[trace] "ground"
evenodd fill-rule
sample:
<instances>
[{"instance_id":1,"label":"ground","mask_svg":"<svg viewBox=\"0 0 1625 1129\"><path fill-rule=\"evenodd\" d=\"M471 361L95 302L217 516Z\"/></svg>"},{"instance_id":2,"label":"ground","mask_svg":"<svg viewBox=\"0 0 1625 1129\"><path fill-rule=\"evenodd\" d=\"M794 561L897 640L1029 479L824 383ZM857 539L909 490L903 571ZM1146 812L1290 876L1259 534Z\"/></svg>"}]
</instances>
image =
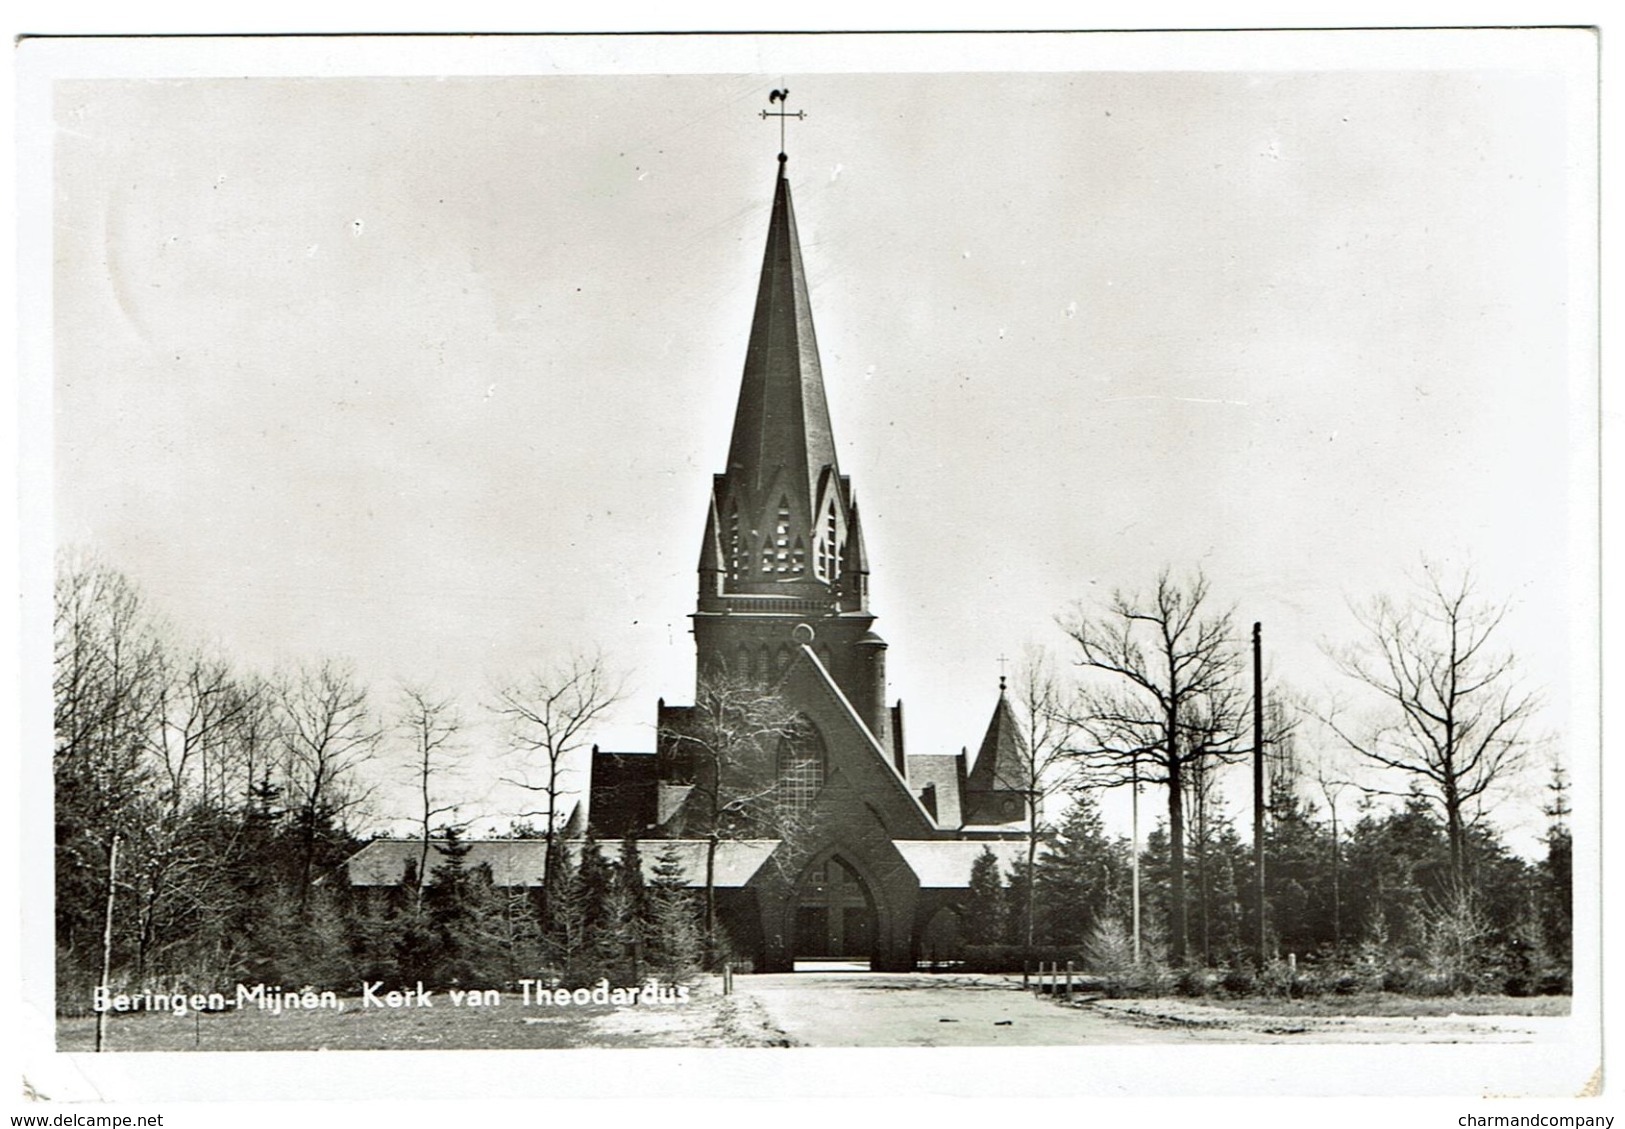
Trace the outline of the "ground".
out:
<instances>
[{"instance_id":1,"label":"ground","mask_svg":"<svg viewBox=\"0 0 1625 1129\"><path fill-rule=\"evenodd\" d=\"M1470 1015L1450 1014L1448 1000L1405 1001L1390 997L1367 998L1355 1009L1367 1014L1332 1014L1329 1003L1317 1015L1302 1001L1236 1001L1234 1005L1172 998L1141 1000L1080 999L1069 1006L1019 990L1019 977L913 974L799 973L737 977L735 986L762 1006L768 1021L797 1046L934 1046L1307 1042L1370 1043L1407 1042L1537 1042L1559 1038L1566 1024L1567 1001L1473 1000ZM1504 1012L1536 1012L1540 1014L1490 1014L1492 1003Z\"/></svg>"},{"instance_id":2,"label":"ground","mask_svg":"<svg viewBox=\"0 0 1625 1129\"><path fill-rule=\"evenodd\" d=\"M345 1009L270 1014L253 1010L182 1016L164 1013L114 1015L109 1019L109 1044L113 1051L435 1049L688 1047L1082 1045L1146 1043L1354 1043L1549 1042L1563 1037L1568 1000L1413 1000L1383 996L1301 1001L1112 1000L1084 997L1069 1003L1037 997L1020 989L1019 977L828 971L735 976L733 994L724 996L714 977L693 985L688 1002L640 1006L527 1007L512 993L496 1008L455 1007L438 994L435 1007L377 1011L347 999ZM58 1049L85 1052L93 1047L94 1018L63 1018L58 1023Z\"/></svg>"},{"instance_id":3,"label":"ground","mask_svg":"<svg viewBox=\"0 0 1625 1129\"><path fill-rule=\"evenodd\" d=\"M761 1046L783 1043L781 1033L752 1027L738 1014L737 997L722 998L713 979L693 984L687 1002L621 1007L597 1004L562 1007L526 1006L518 993L505 993L500 1007L454 1007L444 992L434 994L435 1007L382 1010L362 1007L359 998L343 999L343 1010L285 1011L279 1015L253 1010L231 1010L214 1014L133 1013L109 1016L108 1044L112 1051L361 1050L692 1047ZM60 1051L88 1051L94 1049L94 1017L59 1018L56 1041Z\"/></svg>"}]
</instances>

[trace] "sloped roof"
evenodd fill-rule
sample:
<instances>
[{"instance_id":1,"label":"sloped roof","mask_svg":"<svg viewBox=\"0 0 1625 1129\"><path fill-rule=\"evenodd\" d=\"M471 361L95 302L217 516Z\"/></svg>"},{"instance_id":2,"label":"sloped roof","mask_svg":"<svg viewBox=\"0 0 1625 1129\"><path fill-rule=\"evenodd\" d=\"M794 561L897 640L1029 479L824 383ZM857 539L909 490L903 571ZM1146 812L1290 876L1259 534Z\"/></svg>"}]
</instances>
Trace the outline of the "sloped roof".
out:
<instances>
[{"instance_id":1,"label":"sloped roof","mask_svg":"<svg viewBox=\"0 0 1625 1129\"><path fill-rule=\"evenodd\" d=\"M950 829L959 827L962 822L961 799L959 792L958 757L954 755L924 754L905 756L908 786L918 797L927 784L935 785L937 814L936 821L939 827Z\"/></svg>"},{"instance_id":2,"label":"sloped roof","mask_svg":"<svg viewBox=\"0 0 1625 1129\"><path fill-rule=\"evenodd\" d=\"M470 840L465 866L490 865L496 886L541 886L545 874L545 840ZM415 864L421 853L422 840L381 839L370 842L346 862L351 885L369 887L399 885L409 860ZM737 840L718 843L714 885L720 889L746 885L780 843L776 840ZM652 878L659 854L670 845L676 848L691 889L704 887L706 840L641 840L638 845L645 878ZM570 840L564 843L573 859L578 859L583 840ZM430 843L429 868L431 875L443 858ZM605 856L613 859L620 849L616 842L601 843Z\"/></svg>"},{"instance_id":3,"label":"sloped roof","mask_svg":"<svg viewBox=\"0 0 1625 1129\"><path fill-rule=\"evenodd\" d=\"M789 184L781 159L728 459L728 473L757 496L784 466L783 486L798 493L811 513L814 491L823 467L838 467Z\"/></svg>"},{"instance_id":4,"label":"sloped roof","mask_svg":"<svg viewBox=\"0 0 1625 1129\"><path fill-rule=\"evenodd\" d=\"M884 767L884 772L909 800L926 826L933 828L939 826L932 818L887 751L881 744L810 645L801 643L795 653L797 661L804 659L816 674L816 680L831 696L855 730L864 740L868 748Z\"/></svg>"},{"instance_id":5,"label":"sloped roof","mask_svg":"<svg viewBox=\"0 0 1625 1129\"><path fill-rule=\"evenodd\" d=\"M922 888L951 889L967 888L973 865L984 849L991 850L1006 872L1015 862L1026 860L1027 843L1017 840L895 840L894 845L918 878Z\"/></svg>"},{"instance_id":6,"label":"sloped roof","mask_svg":"<svg viewBox=\"0 0 1625 1129\"><path fill-rule=\"evenodd\" d=\"M1002 688L1000 696L966 783L966 792L980 792L1001 790L1025 792L1028 787L1029 757L1027 744L1018 721Z\"/></svg>"}]
</instances>

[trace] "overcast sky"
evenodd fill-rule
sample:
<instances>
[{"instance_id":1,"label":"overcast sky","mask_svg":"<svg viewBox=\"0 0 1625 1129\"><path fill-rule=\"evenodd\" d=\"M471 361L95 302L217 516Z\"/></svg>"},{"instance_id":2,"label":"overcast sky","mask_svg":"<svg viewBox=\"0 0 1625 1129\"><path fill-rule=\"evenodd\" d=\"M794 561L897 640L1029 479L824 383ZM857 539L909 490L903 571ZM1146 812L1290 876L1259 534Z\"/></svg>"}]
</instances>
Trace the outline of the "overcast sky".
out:
<instances>
[{"instance_id":1,"label":"overcast sky","mask_svg":"<svg viewBox=\"0 0 1625 1129\"><path fill-rule=\"evenodd\" d=\"M975 749L997 696L998 658L1039 642L1068 657L1055 615L1200 564L1239 630L1260 619L1275 674L1315 696L1336 684L1316 644L1353 637L1347 600L1400 589L1422 554L1477 568L1486 595L1513 601L1505 638L1550 702L1543 726L1568 733L1572 654L1594 630L1566 577L1588 577L1595 513L1574 475L1594 453L1588 352L1573 348L1571 314L1594 300L1571 291L1572 92L1550 71L1485 68L1250 70L1244 53L1212 73L1139 69L977 73L753 74L107 80L59 83L55 102L55 511L57 543L91 547L131 576L178 628L259 669L324 655L350 657L383 694L396 679L428 680L477 706L484 683L583 646L630 672L632 695L598 739L607 747L652 749L655 696L689 700L696 563L711 475L723 469L775 175L778 129L758 117L772 86L790 87L789 166L839 456L863 508L873 594L912 753ZM470 806L496 814L523 801L489 788L495 733L471 732ZM1508 806L1502 824L1538 833L1538 799Z\"/></svg>"}]
</instances>

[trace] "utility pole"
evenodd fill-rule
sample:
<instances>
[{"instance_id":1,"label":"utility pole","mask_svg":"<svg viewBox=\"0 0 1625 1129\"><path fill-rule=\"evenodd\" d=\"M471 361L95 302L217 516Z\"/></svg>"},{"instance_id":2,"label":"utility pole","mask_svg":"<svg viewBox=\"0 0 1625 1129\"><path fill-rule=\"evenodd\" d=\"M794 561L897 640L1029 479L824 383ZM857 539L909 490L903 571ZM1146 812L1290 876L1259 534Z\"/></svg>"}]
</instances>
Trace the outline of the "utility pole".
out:
<instances>
[{"instance_id":1,"label":"utility pole","mask_svg":"<svg viewBox=\"0 0 1625 1129\"><path fill-rule=\"evenodd\" d=\"M1137 967L1141 959L1141 904L1139 826L1138 811L1139 803L1138 755L1136 751L1132 763L1131 816L1131 836L1132 840L1131 857L1132 891L1132 943L1133 959Z\"/></svg>"},{"instance_id":2,"label":"utility pole","mask_svg":"<svg viewBox=\"0 0 1625 1129\"><path fill-rule=\"evenodd\" d=\"M1265 803L1265 782L1263 736L1263 692L1261 646L1261 623L1254 622L1252 635L1254 696L1253 707L1253 799L1254 804L1253 835L1257 932L1257 964L1261 972L1267 960L1264 837Z\"/></svg>"}]
</instances>

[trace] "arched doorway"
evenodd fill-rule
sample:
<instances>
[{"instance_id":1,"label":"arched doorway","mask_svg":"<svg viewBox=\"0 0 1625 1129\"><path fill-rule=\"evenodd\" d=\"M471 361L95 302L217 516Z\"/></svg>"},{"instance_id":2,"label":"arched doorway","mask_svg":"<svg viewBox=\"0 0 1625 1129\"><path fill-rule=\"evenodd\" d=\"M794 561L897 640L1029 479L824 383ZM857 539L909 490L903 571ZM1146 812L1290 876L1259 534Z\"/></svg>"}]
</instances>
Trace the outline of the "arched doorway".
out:
<instances>
[{"instance_id":1,"label":"arched doorway","mask_svg":"<svg viewBox=\"0 0 1625 1129\"><path fill-rule=\"evenodd\" d=\"M877 917L874 899L867 885L852 867L838 856L832 855L807 870L797 887L793 922L792 953L795 960L837 960L872 961L876 949Z\"/></svg>"}]
</instances>

